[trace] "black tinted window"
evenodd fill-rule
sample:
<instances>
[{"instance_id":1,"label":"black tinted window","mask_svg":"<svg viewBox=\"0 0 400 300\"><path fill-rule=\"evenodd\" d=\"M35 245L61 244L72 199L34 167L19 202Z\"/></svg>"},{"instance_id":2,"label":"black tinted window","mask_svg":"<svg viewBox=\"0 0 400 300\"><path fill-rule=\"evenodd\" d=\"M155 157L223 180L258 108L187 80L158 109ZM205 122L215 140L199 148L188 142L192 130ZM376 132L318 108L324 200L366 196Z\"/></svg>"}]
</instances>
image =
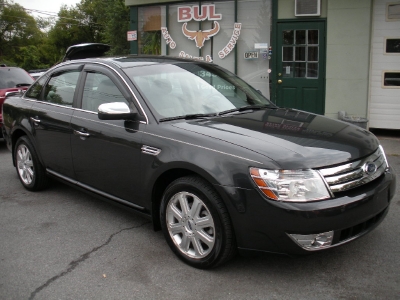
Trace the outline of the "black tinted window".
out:
<instances>
[{"instance_id":1,"label":"black tinted window","mask_svg":"<svg viewBox=\"0 0 400 300\"><path fill-rule=\"evenodd\" d=\"M384 75L384 86L387 86L400 87L400 72L385 72Z\"/></svg>"},{"instance_id":2,"label":"black tinted window","mask_svg":"<svg viewBox=\"0 0 400 300\"><path fill-rule=\"evenodd\" d=\"M18 68L6 67L1 67L0 70L0 89L13 88L26 85L29 85L33 83L33 78L29 76L27 72L22 69Z\"/></svg>"},{"instance_id":3,"label":"black tinted window","mask_svg":"<svg viewBox=\"0 0 400 300\"><path fill-rule=\"evenodd\" d=\"M109 77L103 74L99 73L88 73L86 79L82 101L82 109L97 112L100 105L105 103L116 102L123 102L128 103L116 85L112 81Z\"/></svg>"},{"instance_id":4,"label":"black tinted window","mask_svg":"<svg viewBox=\"0 0 400 300\"><path fill-rule=\"evenodd\" d=\"M68 106L72 106L73 102L73 99L76 87L80 72L77 70L73 70L75 71L70 71L59 74L52 76L45 89L45 95L43 100L53 103Z\"/></svg>"},{"instance_id":5,"label":"black tinted window","mask_svg":"<svg viewBox=\"0 0 400 300\"><path fill-rule=\"evenodd\" d=\"M25 97L29 98L38 99L38 101L43 87L47 79L46 75L39 80L34 83L25 94Z\"/></svg>"}]
</instances>

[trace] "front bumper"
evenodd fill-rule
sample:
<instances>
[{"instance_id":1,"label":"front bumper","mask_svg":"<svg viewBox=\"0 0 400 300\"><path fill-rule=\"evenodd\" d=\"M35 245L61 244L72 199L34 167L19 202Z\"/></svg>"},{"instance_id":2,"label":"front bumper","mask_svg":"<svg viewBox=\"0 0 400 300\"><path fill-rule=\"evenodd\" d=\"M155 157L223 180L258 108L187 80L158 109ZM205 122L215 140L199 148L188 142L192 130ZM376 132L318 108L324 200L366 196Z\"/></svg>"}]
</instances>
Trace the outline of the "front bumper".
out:
<instances>
[{"instance_id":1,"label":"front bumper","mask_svg":"<svg viewBox=\"0 0 400 300\"><path fill-rule=\"evenodd\" d=\"M291 234L300 235L307 235L333 232L332 243L328 246L320 248L325 249L340 245L351 241L367 233L377 226L384 218L388 211L390 201L394 195L396 187L396 179L390 168L379 178L369 183L357 188L336 194L334 199L305 203L297 203L279 202L265 199L258 191L217 186L225 201L231 216L237 239L238 249L243 250L250 250L289 254L305 254L318 249L307 249L303 247L291 237Z\"/></svg>"}]
</instances>

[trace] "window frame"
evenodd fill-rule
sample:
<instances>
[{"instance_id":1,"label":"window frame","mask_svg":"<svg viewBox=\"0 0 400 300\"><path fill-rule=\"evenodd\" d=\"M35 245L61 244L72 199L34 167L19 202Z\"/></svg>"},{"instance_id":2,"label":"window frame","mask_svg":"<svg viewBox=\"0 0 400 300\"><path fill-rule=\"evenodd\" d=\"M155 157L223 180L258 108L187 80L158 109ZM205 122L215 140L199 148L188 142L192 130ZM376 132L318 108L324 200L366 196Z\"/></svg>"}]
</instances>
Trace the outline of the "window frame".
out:
<instances>
[{"instance_id":1,"label":"window frame","mask_svg":"<svg viewBox=\"0 0 400 300\"><path fill-rule=\"evenodd\" d=\"M84 65L83 70L81 76L77 102L75 107L78 109L86 112L93 113L92 111L82 109L82 100L87 73L92 72L100 73L109 77L114 84L115 84L129 104L134 106L140 117L143 117L147 120L147 118L143 109L139 104L138 94L135 88L130 93L130 86L127 86L128 83L122 82L126 79L120 80L125 77L122 76L123 72L120 74L115 71L110 67L102 63L96 62L92 62ZM143 118L140 118L140 121L144 121Z\"/></svg>"},{"instance_id":2,"label":"window frame","mask_svg":"<svg viewBox=\"0 0 400 300\"><path fill-rule=\"evenodd\" d=\"M35 101L45 103L51 105L58 106L66 108L76 108L77 98L80 89L82 73L82 70L84 66L81 62L78 64L72 64L56 67L43 75L35 82L34 82L24 94L23 98L31 101ZM76 71L80 72L75 89L72 106L69 106L50 102L44 99L45 88L48 84L52 77L57 74L67 72L69 71ZM38 98L32 98L25 96L34 86L38 81L42 79L42 77L46 79L43 85L40 93Z\"/></svg>"},{"instance_id":3,"label":"window frame","mask_svg":"<svg viewBox=\"0 0 400 300\"><path fill-rule=\"evenodd\" d=\"M385 18L386 22L398 22L400 21L400 17L397 19L395 19L389 18L388 13L390 4L391 5L400 5L400 2L388 2L387 4L386 2L385 14Z\"/></svg>"},{"instance_id":4,"label":"window frame","mask_svg":"<svg viewBox=\"0 0 400 300\"><path fill-rule=\"evenodd\" d=\"M393 39L400 40L400 36L396 36L398 37L384 37L384 45L383 43L384 51L384 55L392 55L397 56L395 55L400 55L400 51L398 52L387 52L387 40Z\"/></svg>"},{"instance_id":5,"label":"window frame","mask_svg":"<svg viewBox=\"0 0 400 300\"><path fill-rule=\"evenodd\" d=\"M89 74L98 74L104 76L110 80L115 86L121 94L122 98L129 107L130 102L131 103L126 96L120 86L120 85L115 82L112 77L104 73L105 72L95 71L86 70L84 71L85 75L82 81L82 94L80 98L80 103L79 108L84 111L98 113L95 111L91 110L84 108L83 109L83 104L85 92L85 89ZM114 101L117 102L121 102L119 101ZM102 79L100 82L103 81Z\"/></svg>"},{"instance_id":6,"label":"window frame","mask_svg":"<svg viewBox=\"0 0 400 300\"><path fill-rule=\"evenodd\" d=\"M76 101L77 89L78 91L81 74L81 70L80 70L76 68L65 68L67 69L62 68L62 69L52 73L49 77L46 83L42 89L41 96L41 101L47 103L54 105L56 105L68 108L74 108L74 105ZM72 97L72 101L71 105L68 105L60 103L53 102L46 99L45 98L46 89L51 81L51 80L57 76L61 76L67 73L71 73L73 72L77 72L78 74L75 87L74 93Z\"/></svg>"},{"instance_id":7,"label":"window frame","mask_svg":"<svg viewBox=\"0 0 400 300\"><path fill-rule=\"evenodd\" d=\"M384 89L400 89L400 86L388 86L384 85L385 75L385 73L400 73L400 70L384 70L382 71L381 80L381 87Z\"/></svg>"}]
</instances>

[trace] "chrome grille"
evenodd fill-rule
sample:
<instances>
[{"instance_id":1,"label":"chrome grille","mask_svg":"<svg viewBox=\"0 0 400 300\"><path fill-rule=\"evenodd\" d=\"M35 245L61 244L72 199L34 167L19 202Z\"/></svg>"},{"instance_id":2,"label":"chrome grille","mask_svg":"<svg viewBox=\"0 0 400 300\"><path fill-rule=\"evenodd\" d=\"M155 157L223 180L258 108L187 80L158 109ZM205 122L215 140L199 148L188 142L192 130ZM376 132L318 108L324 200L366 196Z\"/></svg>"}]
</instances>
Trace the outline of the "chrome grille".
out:
<instances>
[{"instance_id":1,"label":"chrome grille","mask_svg":"<svg viewBox=\"0 0 400 300\"><path fill-rule=\"evenodd\" d=\"M380 145L379 148L371 155L363 159L350 163L335 167L322 169L319 171L326 181L333 193L344 191L357 187L370 182L379 177L384 173L388 166L386 158L382 147Z\"/></svg>"}]
</instances>

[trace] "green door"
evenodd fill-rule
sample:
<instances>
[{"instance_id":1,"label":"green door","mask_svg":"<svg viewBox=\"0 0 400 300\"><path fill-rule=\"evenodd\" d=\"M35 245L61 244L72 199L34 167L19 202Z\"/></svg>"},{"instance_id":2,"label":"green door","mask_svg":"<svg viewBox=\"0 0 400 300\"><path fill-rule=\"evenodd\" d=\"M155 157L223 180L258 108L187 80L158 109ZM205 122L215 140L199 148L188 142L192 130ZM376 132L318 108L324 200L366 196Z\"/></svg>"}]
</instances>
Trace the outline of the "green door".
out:
<instances>
[{"instance_id":1,"label":"green door","mask_svg":"<svg viewBox=\"0 0 400 300\"><path fill-rule=\"evenodd\" d=\"M277 79L276 85L277 105L282 107L295 108L319 114L324 114L325 88L325 22L288 22L286 23L278 23L277 42Z\"/></svg>"}]
</instances>

